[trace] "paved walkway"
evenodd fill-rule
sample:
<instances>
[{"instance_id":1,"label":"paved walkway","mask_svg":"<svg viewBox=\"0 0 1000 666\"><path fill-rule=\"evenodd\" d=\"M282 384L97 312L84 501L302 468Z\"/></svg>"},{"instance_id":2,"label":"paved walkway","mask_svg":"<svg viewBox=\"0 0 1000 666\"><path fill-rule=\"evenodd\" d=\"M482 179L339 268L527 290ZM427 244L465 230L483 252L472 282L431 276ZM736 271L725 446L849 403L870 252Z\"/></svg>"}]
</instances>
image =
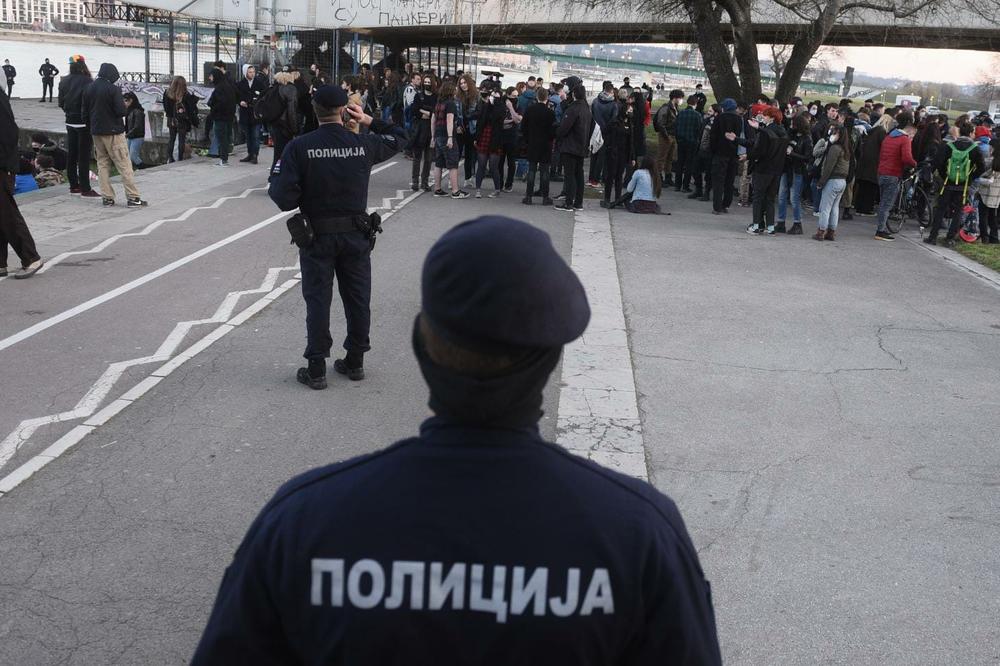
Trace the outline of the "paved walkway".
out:
<instances>
[{"instance_id":1,"label":"paved walkway","mask_svg":"<svg viewBox=\"0 0 1000 666\"><path fill-rule=\"evenodd\" d=\"M826 662L850 664L993 663L999 638L1000 455L995 446L1000 425L1000 289L951 261L958 255L903 240L892 244L872 242L868 220L843 224L837 243L818 243L805 237L752 237L743 233L747 211L716 218L699 204L665 194L671 217L608 213L592 202L577 216L520 204L519 193L492 200L445 201L404 191L410 164L401 158L373 176L369 203L389 216L375 254L373 350L365 383L332 382L329 392L308 392L293 380L304 338L295 253L275 209L263 192L264 167L216 168L194 161L141 173L148 209L87 217L91 202L63 195L18 199L48 258L75 251L32 280L0 282L0 470L0 663L175 664L189 659L224 569L251 519L277 486L303 469L375 449L411 433L427 414L426 393L408 342L424 253L452 225L479 214L502 212L537 224L581 274L596 312L591 328L566 353L546 392L543 432L567 447L648 480L677 500L711 581L726 662L752 664ZM333 330L344 325L335 306Z\"/></svg>"}]
</instances>

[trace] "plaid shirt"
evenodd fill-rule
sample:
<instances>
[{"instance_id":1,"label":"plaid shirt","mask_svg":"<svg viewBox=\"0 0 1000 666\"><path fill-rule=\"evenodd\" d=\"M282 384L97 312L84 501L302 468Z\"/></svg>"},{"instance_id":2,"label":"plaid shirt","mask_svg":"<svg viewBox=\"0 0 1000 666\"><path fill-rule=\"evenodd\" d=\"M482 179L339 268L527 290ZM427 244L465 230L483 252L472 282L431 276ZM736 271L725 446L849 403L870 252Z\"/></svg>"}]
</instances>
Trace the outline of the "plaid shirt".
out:
<instances>
[{"instance_id":1,"label":"plaid shirt","mask_svg":"<svg viewBox=\"0 0 1000 666\"><path fill-rule=\"evenodd\" d=\"M675 126L675 133L679 142L690 143L698 143L700 139L703 123L703 119L702 114L692 107L686 107L677 115Z\"/></svg>"}]
</instances>

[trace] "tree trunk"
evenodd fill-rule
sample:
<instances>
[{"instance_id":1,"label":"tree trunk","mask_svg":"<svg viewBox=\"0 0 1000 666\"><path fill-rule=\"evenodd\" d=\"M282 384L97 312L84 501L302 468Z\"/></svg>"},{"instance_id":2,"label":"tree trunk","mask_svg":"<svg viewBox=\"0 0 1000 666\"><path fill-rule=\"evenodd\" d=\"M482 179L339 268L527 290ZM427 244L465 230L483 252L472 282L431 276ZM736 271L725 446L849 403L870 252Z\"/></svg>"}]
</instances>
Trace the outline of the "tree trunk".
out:
<instances>
[{"instance_id":1,"label":"tree trunk","mask_svg":"<svg viewBox=\"0 0 1000 666\"><path fill-rule=\"evenodd\" d=\"M755 102L762 92L762 81L759 57L751 16L750 5L742 0L731 0L726 5L727 12L730 18L735 58L740 72L739 77L741 85L742 98L747 104Z\"/></svg>"},{"instance_id":2,"label":"tree trunk","mask_svg":"<svg viewBox=\"0 0 1000 666\"><path fill-rule=\"evenodd\" d=\"M809 64L822 42L816 43L810 36L806 35L796 40L791 54L786 62L776 87L775 98L783 102L787 102L794 95Z\"/></svg>"},{"instance_id":3,"label":"tree trunk","mask_svg":"<svg viewBox=\"0 0 1000 666\"><path fill-rule=\"evenodd\" d=\"M713 92L718 100L729 97L740 99L742 95L740 83L731 65L729 52L723 37L718 17L711 3L703 0L684 0L685 8L695 28L697 42Z\"/></svg>"},{"instance_id":4,"label":"tree trunk","mask_svg":"<svg viewBox=\"0 0 1000 666\"><path fill-rule=\"evenodd\" d=\"M794 96L809 63L822 45L836 21L842 4L841 0L829 0L820 16L795 40L791 55L786 62L776 88L775 97L783 102Z\"/></svg>"}]
</instances>

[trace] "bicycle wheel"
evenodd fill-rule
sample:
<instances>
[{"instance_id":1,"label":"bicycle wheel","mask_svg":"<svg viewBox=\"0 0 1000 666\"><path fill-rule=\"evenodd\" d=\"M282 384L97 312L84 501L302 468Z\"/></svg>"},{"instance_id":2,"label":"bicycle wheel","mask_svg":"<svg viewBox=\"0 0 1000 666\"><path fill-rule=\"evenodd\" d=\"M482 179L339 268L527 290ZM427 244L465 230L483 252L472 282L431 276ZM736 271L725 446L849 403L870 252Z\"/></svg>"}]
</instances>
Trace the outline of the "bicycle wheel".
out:
<instances>
[{"instance_id":1,"label":"bicycle wheel","mask_svg":"<svg viewBox=\"0 0 1000 666\"><path fill-rule=\"evenodd\" d=\"M893 234L898 234L905 221L906 217L905 213L900 207L894 207L890 212L886 220L886 226L889 232Z\"/></svg>"}]
</instances>

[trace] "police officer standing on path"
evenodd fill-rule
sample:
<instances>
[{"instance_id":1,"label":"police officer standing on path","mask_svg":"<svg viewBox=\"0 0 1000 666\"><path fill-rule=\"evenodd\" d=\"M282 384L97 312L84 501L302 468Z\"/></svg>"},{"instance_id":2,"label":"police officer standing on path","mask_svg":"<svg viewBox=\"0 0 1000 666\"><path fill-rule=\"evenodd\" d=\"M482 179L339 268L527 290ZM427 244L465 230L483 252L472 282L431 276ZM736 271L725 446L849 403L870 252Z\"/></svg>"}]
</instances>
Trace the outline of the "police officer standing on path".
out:
<instances>
[{"instance_id":1,"label":"police officer standing on path","mask_svg":"<svg viewBox=\"0 0 1000 666\"><path fill-rule=\"evenodd\" d=\"M54 79L59 73L59 69L50 63L47 57L39 70L39 74L42 78L43 90L41 102L45 102L45 95L47 89L50 104L53 100L52 99L54 83Z\"/></svg>"},{"instance_id":2,"label":"police officer standing on path","mask_svg":"<svg viewBox=\"0 0 1000 666\"><path fill-rule=\"evenodd\" d=\"M377 217L366 214L369 179L372 166L389 158L399 151L398 128L367 116L358 105L348 105L348 93L339 87L323 86L313 94L312 105L320 126L316 130L291 140L273 169L269 195L282 211L301 210L288 223L295 243L299 246L303 296L306 303L307 344L304 355L309 367L298 369L297 380L313 389L326 389L326 361L333 343L330 331L330 311L334 278L344 305L347 328L345 343L346 357L335 361L333 369L355 381L364 378L363 356L369 349L371 274L370 254L379 225ZM369 127L370 133L356 134L345 127L345 121Z\"/></svg>"},{"instance_id":3,"label":"police officer standing on path","mask_svg":"<svg viewBox=\"0 0 1000 666\"><path fill-rule=\"evenodd\" d=\"M539 431L544 389L565 345L584 333L590 314L584 288L542 230L504 217L483 217L452 228L429 250L422 272L422 310L412 325L412 346L430 391L429 406L435 415L422 425L419 435L369 455L307 472L284 485L256 518L227 571L192 664L459 664L621 665L721 664L709 587L676 505L649 484L602 467L543 440Z\"/></svg>"}]
</instances>

